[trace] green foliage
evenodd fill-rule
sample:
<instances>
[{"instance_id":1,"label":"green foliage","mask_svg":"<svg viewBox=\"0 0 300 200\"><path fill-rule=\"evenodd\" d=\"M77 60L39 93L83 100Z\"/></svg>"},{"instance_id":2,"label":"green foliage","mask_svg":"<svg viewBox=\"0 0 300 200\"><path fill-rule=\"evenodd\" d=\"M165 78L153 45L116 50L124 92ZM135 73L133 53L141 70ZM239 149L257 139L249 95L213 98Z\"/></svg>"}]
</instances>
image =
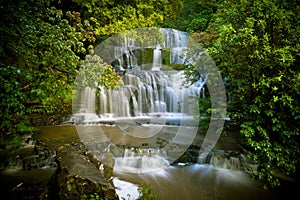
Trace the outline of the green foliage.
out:
<instances>
[{"instance_id":1,"label":"green foliage","mask_svg":"<svg viewBox=\"0 0 300 200\"><path fill-rule=\"evenodd\" d=\"M157 198L153 192L152 187L151 185L143 182L142 183L138 190L139 190L139 192L142 196L138 199L141 200L156 200Z\"/></svg>"},{"instance_id":2,"label":"green foliage","mask_svg":"<svg viewBox=\"0 0 300 200\"><path fill-rule=\"evenodd\" d=\"M103 198L99 198L101 197L96 193L88 195L85 194L81 196L81 200L100 200Z\"/></svg>"},{"instance_id":3,"label":"green foliage","mask_svg":"<svg viewBox=\"0 0 300 200\"><path fill-rule=\"evenodd\" d=\"M11 138L10 135L28 130L25 126L26 117L35 111L31 109L33 104L38 105L42 105L45 113L50 114L56 111L61 107L65 100L69 98L74 80L74 77L81 62L80 58L86 53L85 45L91 44L94 39L89 31L89 25L87 21L82 23L79 15L75 12L68 12L64 13L51 6L49 1L33 1L18 0L11 2L1 1L1 12L3 15L0 29L3 36L0 40L1 44L0 50L1 54L0 72L1 88L1 92L0 97L2 101L0 114L1 122L0 128L2 139Z\"/></svg>"},{"instance_id":4,"label":"green foliage","mask_svg":"<svg viewBox=\"0 0 300 200\"><path fill-rule=\"evenodd\" d=\"M120 33L126 30L145 27L160 27L162 24L164 19L169 18L174 18L177 10L179 9L181 5L180 1L176 0L157 0L143 1L139 0L135 1L129 0L120 1L110 0L101 0L103 1L95 0L74 0L84 11L84 18L89 19L89 20L94 28L95 33L100 39L100 41L115 33Z\"/></svg>"},{"instance_id":5,"label":"green foliage","mask_svg":"<svg viewBox=\"0 0 300 200\"><path fill-rule=\"evenodd\" d=\"M205 97L207 98L200 98L198 99L199 111L199 118L200 116L199 126L205 129L208 129L209 127L211 116L211 101L209 97Z\"/></svg>"},{"instance_id":6,"label":"green foliage","mask_svg":"<svg viewBox=\"0 0 300 200\"><path fill-rule=\"evenodd\" d=\"M121 78L113 69L111 65L109 65L102 60L98 55L87 55L85 60L77 76L77 79L75 87L79 88L90 87L94 89L99 89L99 87L103 87L107 89L114 89L122 85L123 83Z\"/></svg>"},{"instance_id":7,"label":"green foliage","mask_svg":"<svg viewBox=\"0 0 300 200\"><path fill-rule=\"evenodd\" d=\"M18 135L14 135L12 139L8 142L8 145L12 147L9 147L13 149L10 149L12 152L16 150L23 145L20 139L20 136Z\"/></svg>"},{"instance_id":8,"label":"green foliage","mask_svg":"<svg viewBox=\"0 0 300 200\"><path fill-rule=\"evenodd\" d=\"M299 165L300 149L299 140L300 96L299 83L300 79L299 56L299 6L296 1L281 2L273 0L256 1L248 1L230 0L222 3L210 28L220 37L214 41L210 53L218 64L222 71L223 77L226 77L228 93L230 97L229 110L231 119L240 124L240 133L245 137L245 144L250 151L249 156L258 164L258 172L252 175L261 180L266 181L265 188L280 185L276 173L284 173L288 175L294 173Z\"/></svg>"},{"instance_id":9,"label":"green foliage","mask_svg":"<svg viewBox=\"0 0 300 200\"><path fill-rule=\"evenodd\" d=\"M20 147L24 146L24 144L22 140L20 135L15 134L13 135L12 135L10 139L6 141L0 141L1 146L2 145L5 145L5 148L0 148L0 158L3 160L8 160L12 159L12 156L17 152Z\"/></svg>"},{"instance_id":10,"label":"green foliage","mask_svg":"<svg viewBox=\"0 0 300 200\"><path fill-rule=\"evenodd\" d=\"M163 65L161 70L184 70L186 67L187 66L183 64L179 64L175 63L176 64L171 64Z\"/></svg>"},{"instance_id":11,"label":"green foliage","mask_svg":"<svg viewBox=\"0 0 300 200\"><path fill-rule=\"evenodd\" d=\"M209 24L213 14L216 12L218 6L217 2L219 1L217 0L212 0L208 1L204 0L183 0L183 5L182 7L177 14L175 19L165 20L165 25L176 29L188 32L190 32L205 31L207 28Z\"/></svg>"}]
</instances>

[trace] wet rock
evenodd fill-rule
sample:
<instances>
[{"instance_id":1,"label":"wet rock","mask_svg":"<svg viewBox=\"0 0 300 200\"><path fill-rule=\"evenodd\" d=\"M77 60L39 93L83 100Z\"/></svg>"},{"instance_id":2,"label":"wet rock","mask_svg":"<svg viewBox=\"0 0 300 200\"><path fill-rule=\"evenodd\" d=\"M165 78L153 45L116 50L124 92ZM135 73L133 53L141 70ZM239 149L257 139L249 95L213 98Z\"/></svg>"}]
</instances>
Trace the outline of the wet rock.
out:
<instances>
[{"instance_id":1,"label":"wet rock","mask_svg":"<svg viewBox=\"0 0 300 200\"><path fill-rule=\"evenodd\" d=\"M27 156L22 159L22 166L24 170L28 170L34 168L39 168L40 166L40 162L41 164L42 158L38 155L30 155L32 156Z\"/></svg>"},{"instance_id":2,"label":"wet rock","mask_svg":"<svg viewBox=\"0 0 300 200\"><path fill-rule=\"evenodd\" d=\"M142 143L143 148L144 146L148 146L150 144L146 143Z\"/></svg>"},{"instance_id":3,"label":"wet rock","mask_svg":"<svg viewBox=\"0 0 300 200\"><path fill-rule=\"evenodd\" d=\"M31 156L29 155L35 154L35 145L28 144L18 149L18 151L14 154L16 154L22 157Z\"/></svg>"},{"instance_id":4,"label":"wet rock","mask_svg":"<svg viewBox=\"0 0 300 200\"><path fill-rule=\"evenodd\" d=\"M21 136L21 147L15 151L11 150L10 151L11 146L6 146L4 150L3 151L6 155L5 157L1 155L0 168L2 170L11 168L12 169L22 169L26 170L37 169L45 167L56 167L55 156L56 155L51 155L51 154L45 145L40 141L36 139L33 139L33 134L31 133L32 134L28 134Z\"/></svg>"},{"instance_id":5,"label":"wet rock","mask_svg":"<svg viewBox=\"0 0 300 200\"><path fill-rule=\"evenodd\" d=\"M58 152L58 168L54 176L56 182L59 189L59 199L71 199L69 200L77 199L81 199L85 195L95 194L99 195L100 199L118 199L118 197L114 190L113 183L107 179L95 165L91 162L89 158L75 151L69 152Z\"/></svg>"},{"instance_id":6,"label":"wet rock","mask_svg":"<svg viewBox=\"0 0 300 200\"><path fill-rule=\"evenodd\" d=\"M22 158L33 155L36 153L35 150L36 141L32 138L32 134L26 134L20 137L20 139L21 147L16 151L12 154L17 158ZM10 148L9 146L6 148Z\"/></svg>"},{"instance_id":7,"label":"wet rock","mask_svg":"<svg viewBox=\"0 0 300 200\"><path fill-rule=\"evenodd\" d=\"M46 144L41 143L41 141L37 140L35 140L34 145L34 153L31 154L27 156L20 156L22 159L22 168L25 170L37 169L45 167L49 167L56 168L57 165L55 159L56 155L54 154L52 155L49 151L45 145Z\"/></svg>"},{"instance_id":8,"label":"wet rock","mask_svg":"<svg viewBox=\"0 0 300 200\"><path fill-rule=\"evenodd\" d=\"M191 144L193 145L190 145L186 152L188 157L189 162L196 163L197 163L199 155L200 145L195 144Z\"/></svg>"},{"instance_id":9,"label":"wet rock","mask_svg":"<svg viewBox=\"0 0 300 200\"><path fill-rule=\"evenodd\" d=\"M115 161L113 157L113 154L109 152L105 152L101 154L100 153L97 157L95 154L90 154L90 159L96 167L100 170L101 174L105 176L108 179L112 176L113 172L113 166L115 165Z\"/></svg>"}]
</instances>

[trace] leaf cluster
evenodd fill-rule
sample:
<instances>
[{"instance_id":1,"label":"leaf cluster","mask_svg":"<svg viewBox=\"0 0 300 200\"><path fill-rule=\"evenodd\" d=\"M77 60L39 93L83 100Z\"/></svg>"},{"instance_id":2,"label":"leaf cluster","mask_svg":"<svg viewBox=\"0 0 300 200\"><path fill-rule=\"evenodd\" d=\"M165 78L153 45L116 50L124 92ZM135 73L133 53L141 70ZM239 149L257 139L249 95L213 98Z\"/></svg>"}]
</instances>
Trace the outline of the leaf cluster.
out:
<instances>
[{"instance_id":1,"label":"leaf cluster","mask_svg":"<svg viewBox=\"0 0 300 200\"><path fill-rule=\"evenodd\" d=\"M124 31L137 28L150 27L160 27L165 19L174 18L177 12L181 6L181 1L177 0L152 0L148 1L134 0L117 1L105 0L94 0L90 1L84 0L74 0L83 10L83 14L84 18L88 19L91 23L94 28L95 33L99 39L101 41L109 36L113 34L120 33Z\"/></svg>"},{"instance_id":2,"label":"leaf cluster","mask_svg":"<svg viewBox=\"0 0 300 200\"><path fill-rule=\"evenodd\" d=\"M299 18L298 14L299 6L296 1L282 2L270 0L260 1L243 1L231 0L221 4L210 27L218 37L213 43L209 51L219 66L226 81L227 91L230 97L229 106L230 118L238 123L240 132L245 140L244 146L252 153L248 154L258 166L258 172L254 174L257 179L266 180L266 187L271 187L279 185L279 181L276 175L282 173L289 175L295 172L300 165L299 160L300 153L299 134L300 103L299 76L300 72L299 63Z\"/></svg>"},{"instance_id":3,"label":"leaf cluster","mask_svg":"<svg viewBox=\"0 0 300 200\"><path fill-rule=\"evenodd\" d=\"M99 56L94 54L89 54L91 55L87 55L85 60L82 65L79 72L78 73L76 79L75 86L77 89L81 89L87 87L89 87L97 90L103 87L106 89L114 89L122 85L123 83L121 77L116 73L111 65L109 65L102 60Z\"/></svg>"},{"instance_id":4,"label":"leaf cluster","mask_svg":"<svg viewBox=\"0 0 300 200\"><path fill-rule=\"evenodd\" d=\"M213 14L217 11L218 5L218 0L209 0L211 1L203 0L183 0L182 3L183 4L181 8L177 13L176 17L171 19L168 19L164 21L165 26L188 32L193 32L206 31L209 24L212 18Z\"/></svg>"},{"instance_id":5,"label":"leaf cluster","mask_svg":"<svg viewBox=\"0 0 300 200\"><path fill-rule=\"evenodd\" d=\"M36 108L31 105L42 105L45 113L50 114L57 111L65 102L70 100L71 90L75 75L81 63L81 57L87 52L86 45L93 42L93 35L89 31L89 25L86 21L82 22L79 15L75 12L63 12L51 6L51 1L33 1L17 0L12 2L7 2L1 1L1 12L2 14L0 31L3 33L0 40L1 64L0 70L1 90L1 114L0 112L1 123L0 127L2 139L10 138L13 133L24 132L19 124L27 124L27 116L35 112Z\"/></svg>"}]
</instances>

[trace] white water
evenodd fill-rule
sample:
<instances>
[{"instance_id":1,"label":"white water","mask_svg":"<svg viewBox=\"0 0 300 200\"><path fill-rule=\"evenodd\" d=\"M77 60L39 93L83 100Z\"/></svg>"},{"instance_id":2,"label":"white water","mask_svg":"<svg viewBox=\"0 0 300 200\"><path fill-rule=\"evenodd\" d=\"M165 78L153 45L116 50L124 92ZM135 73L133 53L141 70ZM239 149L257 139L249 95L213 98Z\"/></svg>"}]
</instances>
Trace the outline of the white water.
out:
<instances>
[{"instance_id":1,"label":"white water","mask_svg":"<svg viewBox=\"0 0 300 200\"><path fill-rule=\"evenodd\" d=\"M136 119L147 118L150 123L160 118L167 123L166 118L169 124L180 124L180 121L191 118L196 114L197 106L195 102L197 96L204 86L206 79L203 80L200 87L192 85L188 86L183 86L184 77L183 72L179 72L173 71L169 72L135 71L129 71L123 76L124 86L123 86L116 90L107 90L103 88L100 89L100 94L97 96L92 88L87 87L82 90L80 94L80 102L74 104L79 105L81 109L74 111L74 115L81 113L96 114L101 118L100 122L122 120L126 118Z\"/></svg>"},{"instance_id":2,"label":"white water","mask_svg":"<svg viewBox=\"0 0 300 200\"><path fill-rule=\"evenodd\" d=\"M162 65L161 54L161 50L159 46L157 46L153 51L153 65L151 70L154 71L159 71Z\"/></svg>"},{"instance_id":3,"label":"white water","mask_svg":"<svg viewBox=\"0 0 300 200\"><path fill-rule=\"evenodd\" d=\"M114 170L114 176L123 181L136 185L136 187L132 187L130 188L126 187L122 189L122 185L117 182L114 182L115 186L121 190L122 190L122 197L126 198L128 193L132 198L129 199L138 199L132 197L136 196L136 191L139 185L143 182L151 185L153 192L158 198L160 200L183 200L181 199L190 200L238 200L242 199L245 200L260 199L269 200L280 199L279 197L269 192L267 192L261 189L258 183L250 179L247 175L242 172L219 168L215 168L211 165L191 164L193 165L175 166L171 166L158 169L160 170L140 173L130 173L129 171L125 172L124 169L120 170Z\"/></svg>"},{"instance_id":4,"label":"white water","mask_svg":"<svg viewBox=\"0 0 300 200\"><path fill-rule=\"evenodd\" d=\"M243 170L243 160L233 157L229 157L224 151L218 151L210 155L210 160L205 161L211 164L191 164L179 163L173 166L170 165L166 158L167 156L164 152L157 148L130 148L124 150L124 156L115 158L114 175L117 179L113 182L117 188L120 199L138 199L140 196L137 192L139 185L144 182L151 185L154 193L159 200L183 200L181 199L190 200L250 200L254 199L257 200L261 199L268 200L280 199L281 197L273 193L262 190L261 185L250 178Z\"/></svg>"},{"instance_id":5,"label":"white water","mask_svg":"<svg viewBox=\"0 0 300 200\"><path fill-rule=\"evenodd\" d=\"M166 158L166 152L162 151L158 148L130 148L124 150L124 154L123 157L115 157L115 161L114 170L119 171L121 171L133 173L145 173L150 172L157 171L170 166L169 162Z\"/></svg>"},{"instance_id":6,"label":"white water","mask_svg":"<svg viewBox=\"0 0 300 200\"><path fill-rule=\"evenodd\" d=\"M123 78L124 86L115 91L101 89L100 100L100 108L99 112L103 117L107 113L112 113L114 117L131 117L144 116L150 113L157 113L161 112L168 113L181 113L181 110L187 114L190 114L193 108L192 105L184 107L181 106L181 102L190 97L195 96L194 86L186 87L182 86L184 79L182 72L169 72L171 73L163 72L155 73L142 71L134 72L125 74Z\"/></svg>"},{"instance_id":7,"label":"white water","mask_svg":"<svg viewBox=\"0 0 300 200\"><path fill-rule=\"evenodd\" d=\"M95 91L89 87L85 87L79 92L74 95L73 100L73 104L78 106L73 107L73 114L80 113L84 110L88 113L97 113L102 119L107 118L111 118L148 116L154 113L176 113L191 116L195 115L195 102L191 103L199 94L201 90L204 94L204 88L207 78L200 78L196 85L184 85L185 78L182 71L161 71L162 63L162 50L166 49L170 56L169 63L183 64L185 60L185 50L188 44L188 34L172 29L158 29L164 39L156 42L157 43L150 42L148 46L142 46L134 39L127 36L123 38L115 38L115 46L111 46L113 49L113 58L118 68L126 71L122 78L125 85L116 90L109 90L99 85L99 89L100 94L95 94ZM143 50L144 48L153 49L153 61L151 70L141 70L138 65L137 56L134 50L139 49ZM101 57L101 49L99 52Z\"/></svg>"},{"instance_id":8,"label":"white water","mask_svg":"<svg viewBox=\"0 0 300 200\"><path fill-rule=\"evenodd\" d=\"M187 33L183 32L173 29L162 28L160 29L155 29L154 34L159 34L155 31L157 30L161 33L164 39L162 41L154 40L150 37L148 42L146 38L140 44L140 41L136 41L132 38L128 37L122 38L122 36L117 37L112 39L116 44L114 47L113 55L108 60L112 59L117 60L117 64L119 68L133 69L138 67L137 57L134 52L134 50L139 49L143 50L144 49L153 48L153 70L160 70L161 64L161 49L168 49L170 52L170 63L172 64L174 63L183 64L185 60L185 54L186 54L185 50L188 44L188 39L189 35ZM99 49L100 56L103 49ZM154 30L149 29L149 33ZM144 33L139 33L142 35ZM151 37L156 37L151 35ZM144 64L149 64L148 62Z\"/></svg>"}]
</instances>

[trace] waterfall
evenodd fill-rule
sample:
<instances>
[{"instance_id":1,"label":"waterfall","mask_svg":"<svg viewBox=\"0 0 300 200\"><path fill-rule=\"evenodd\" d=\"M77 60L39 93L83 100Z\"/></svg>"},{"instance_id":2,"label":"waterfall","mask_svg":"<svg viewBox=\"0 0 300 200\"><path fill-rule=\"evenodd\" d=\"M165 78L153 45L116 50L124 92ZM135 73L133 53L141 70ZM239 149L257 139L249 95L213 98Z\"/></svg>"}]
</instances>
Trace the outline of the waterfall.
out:
<instances>
[{"instance_id":1,"label":"waterfall","mask_svg":"<svg viewBox=\"0 0 300 200\"><path fill-rule=\"evenodd\" d=\"M106 113L113 113L115 117L136 117L149 115L149 113L160 113L164 114L171 113L180 113L183 109L186 113L183 114L190 114L192 108L187 107L183 108L181 107L181 103L184 99L195 95L194 87L192 86L186 87L182 86L184 79L183 73L174 71L170 72L136 71L128 71L123 78L124 86L116 90L111 91L112 95L110 96L108 91L103 88L102 87L99 99L101 105L99 111L100 115L105 116Z\"/></svg>"},{"instance_id":2,"label":"waterfall","mask_svg":"<svg viewBox=\"0 0 300 200\"><path fill-rule=\"evenodd\" d=\"M129 34L117 37L110 41L100 49L95 48L95 53L99 54L105 61L105 55L116 71L121 72L124 85L115 90L107 89L99 85L97 90L98 94L88 86L82 89L73 100L74 104L80 105L80 108L73 109L73 113L93 113L99 115L104 120L110 118L147 117L162 117L170 119L173 115L173 120L180 122L177 117L190 116L194 115L195 105L188 102L197 97L204 97L204 86L208 76L201 76L198 82L193 85L189 85L183 86L186 81L183 71L167 70L162 70L164 58L164 64L181 64L185 63L188 40L188 34L174 29L165 29L149 29L151 36L155 35L154 39L146 39L139 40L144 37L136 37L134 33ZM143 61L149 58L142 57L146 55L151 57L152 50L152 59L151 68L140 70L144 67L139 65L138 58ZM171 121L170 124L175 124Z\"/></svg>"},{"instance_id":3,"label":"waterfall","mask_svg":"<svg viewBox=\"0 0 300 200\"><path fill-rule=\"evenodd\" d=\"M211 151L219 137L219 132L223 123L219 118L224 110L222 105L220 109L212 109L211 122L207 133L203 140L203 144L194 150L192 156L194 164L178 166L174 165L181 156L185 156L190 145L194 142L198 132L198 122L195 118L199 113L198 98L205 98L205 84L211 92L212 107L217 108L222 101L217 94L224 100L222 89L214 86L223 84L214 76L214 64L204 50L188 46L188 34L172 29L165 29L140 29L113 36L96 47L94 52L102 58L104 62L111 64L118 74L122 75L123 86L113 90L105 88L99 85L96 90L90 89L94 87L78 88L73 99L73 114L78 115L76 119L89 116L94 122L99 122L102 126L81 126L81 122L76 128L81 139L87 149L97 156L100 162L114 169L114 173L127 175L134 174L138 176L157 174L164 176L170 172L176 170L175 176L170 176L175 186L164 199L169 199L173 197L179 199L194 198L199 199L200 194L208 195L215 194L219 199L220 195L213 190L208 192L204 189L199 194L199 188L215 184L221 188L228 185L228 181L220 183L221 177L220 168L235 170L245 169L248 164L246 158L238 155L234 152ZM200 74L198 81L185 86L186 80L183 71L171 70L181 65L194 65ZM182 192L182 196L173 195L174 191L186 191L181 188L190 188L194 187L195 193L188 196ZM77 77L79 83L85 84L84 80L89 78L89 73L82 73L83 77ZM204 180L201 186L193 182L187 187L186 182L196 179L200 181ZM159 185L158 190L167 187L170 183L162 181L165 184ZM207 170L218 175L216 179L211 179L211 173L207 174ZM98 83L86 81L94 86ZM101 116L100 121L94 116ZM188 170L188 177L183 171ZM102 124L109 124L114 126L106 126ZM230 177L236 178L230 172ZM220 113L213 110L222 110Z\"/></svg>"},{"instance_id":4,"label":"waterfall","mask_svg":"<svg viewBox=\"0 0 300 200\"><path fill-rule=\"evenodd\" d=\"M119 170L131 172L135 173L138 172L142 172L153 171L161 169L170 166L170 163L165 158L167 153L158 148L128 148L124 150L124 156L122 157L117 157L115 158L116 162L114 166L115 170Z\"/></svg>"}]
</instances>

